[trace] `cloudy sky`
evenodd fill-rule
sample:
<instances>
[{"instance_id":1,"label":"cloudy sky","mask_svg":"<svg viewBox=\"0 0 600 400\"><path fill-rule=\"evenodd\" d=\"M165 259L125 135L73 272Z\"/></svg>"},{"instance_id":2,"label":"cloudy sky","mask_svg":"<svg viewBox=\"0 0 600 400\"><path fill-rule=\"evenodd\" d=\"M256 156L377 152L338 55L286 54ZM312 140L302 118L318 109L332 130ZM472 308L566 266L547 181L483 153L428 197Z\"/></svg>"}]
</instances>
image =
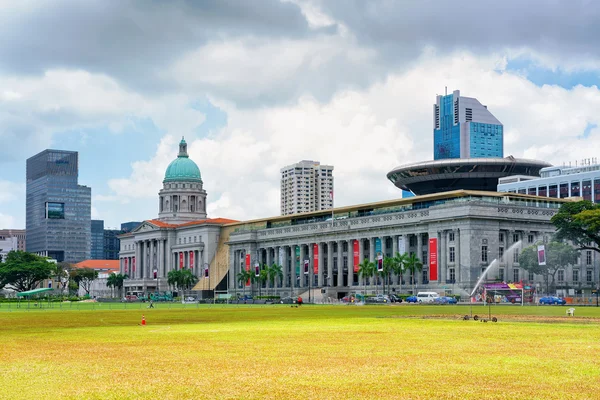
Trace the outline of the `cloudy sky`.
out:
<instances>
[{"instance_id":1,"label":"cloudy sky","mask_svg":"<svg viewBox=\"0 0 600 400\"><path fill-rule=\"evenodd\" d=\"M105 219L105 227L116 227L122 222L157 217L158 194L167 164L176 157L178 140L185 135L192 159L199 165L209 201L209 216L246 219L279 215L279 168L307 158L334 165L336 206L401 197L399 192L386 178L386 173L397 165L432 158L432 107L436 95L459 88L462 95L479 99L505 125L505 155L542 159L557 164L600 156L600 23L600 2L571 0L387 1L340 0L162 1L0 0L0 228L25 228L25 159L47 148L79 151L80 183L92 187L92 218Z\"/></svg>"}]
</instances>

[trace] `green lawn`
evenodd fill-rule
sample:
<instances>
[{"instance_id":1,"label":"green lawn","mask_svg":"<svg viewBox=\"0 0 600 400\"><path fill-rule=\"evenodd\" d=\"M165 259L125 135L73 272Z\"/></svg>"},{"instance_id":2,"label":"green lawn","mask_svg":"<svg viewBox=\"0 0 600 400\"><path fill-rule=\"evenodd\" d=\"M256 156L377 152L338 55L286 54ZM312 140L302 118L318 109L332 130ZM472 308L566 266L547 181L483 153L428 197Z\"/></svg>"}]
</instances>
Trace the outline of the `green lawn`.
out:
<instances>
[{"instance_id":1,"label":"green lawn","mask_svg":"<svg viewBox=\"0 0 600 400\"><path fill-rule=\"evenodd\" d=\"M460 316L471 313L469 306L304 306L300 308L285 306L231 306L158 304L155 310L139 304L89 304L77 308L29 309L0 306L0 398L20 399L43 398L113 399L130 398L185 399L189 398L354 399L381 398L436 399L586 399L595 397L600 376L600 308L576 307L576 318L565 317L566 307L492 306L492 314L501 321L495 324L461 320ZM472 313L487 316L488 307L476 306ZM142 314L146 316L147 326L139 326Z\"/></svg>"}]
</instances>

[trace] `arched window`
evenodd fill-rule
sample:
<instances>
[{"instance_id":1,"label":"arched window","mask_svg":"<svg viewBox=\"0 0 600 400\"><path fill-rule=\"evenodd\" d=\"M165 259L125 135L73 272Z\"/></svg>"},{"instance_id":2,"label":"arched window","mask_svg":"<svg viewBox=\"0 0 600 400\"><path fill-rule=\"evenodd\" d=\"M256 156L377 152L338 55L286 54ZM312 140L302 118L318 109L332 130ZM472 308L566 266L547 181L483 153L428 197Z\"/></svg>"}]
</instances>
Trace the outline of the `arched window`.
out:
<instances>
[{"instance_id":1,"label":"arched window","mask_svg":"<svg viewBox=\"0 0 600 400\"><path fill-rule=\"evenodd\" d=\"M187 211L187 204L186 200L182 200L181 203L181 211Z\"/></svg>"},{"instance_id":2,"label":"arched window","mask_svg":"<svg viewBox=\"0 0 600 400\"><path fill-rule=\"evenodd\" d=\"M165 211L170 211L169 205L170 207L169 201L170 200L166 199L165 204Z\"/></svg>"}]
</instances>

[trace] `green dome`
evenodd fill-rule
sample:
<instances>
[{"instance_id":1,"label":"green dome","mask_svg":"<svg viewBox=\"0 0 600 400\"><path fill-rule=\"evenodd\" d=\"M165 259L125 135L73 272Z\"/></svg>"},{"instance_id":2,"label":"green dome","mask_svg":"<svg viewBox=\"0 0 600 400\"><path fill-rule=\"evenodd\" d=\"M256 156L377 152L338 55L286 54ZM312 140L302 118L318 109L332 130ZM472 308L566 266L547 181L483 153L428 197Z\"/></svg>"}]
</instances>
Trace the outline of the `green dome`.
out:
<instances>
[{"instance_id":1,"label":"green dome","mask_svg":"<svg viewBox=\"0 0 600 400\"><path fill-rule=\"evenodd\" d=\"M180 149L177 159L171 162L167 168L163 182L186 181L202 182L200 171L196 163L189 158L187 152L187 144L183 138L179 145Z\"/></svg>"}]
</instances>

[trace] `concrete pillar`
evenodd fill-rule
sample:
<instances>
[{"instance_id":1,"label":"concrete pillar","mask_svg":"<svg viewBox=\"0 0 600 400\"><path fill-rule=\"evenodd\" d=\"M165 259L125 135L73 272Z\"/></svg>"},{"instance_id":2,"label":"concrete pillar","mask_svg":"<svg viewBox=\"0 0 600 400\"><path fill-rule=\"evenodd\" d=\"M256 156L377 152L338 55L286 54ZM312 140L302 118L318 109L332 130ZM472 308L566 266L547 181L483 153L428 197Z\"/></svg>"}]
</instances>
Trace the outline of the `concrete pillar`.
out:
<instances>
[{"instance_id":1,"label":"concrete pillar","mask_svg":"<svg viewBox=\"0 0 600 400\"><path fill-rule=\"evenodd\" d=\"M336 286L336 282L333 281L333 241L328 241L327 244L327 275L328 279L327 280L327 284L331 286Z\"/></svg>"},{"instance_id":2,"label":"concrete pillar","mask_svg":"<svg viewBox=\"0 0 600 400\"><path fill-rule=\"evenodd\" d=\"M271 247L267 247L266 252L266 263L269 267L270 266L273 264L273 257L272 252L273 248Z\"/></svg>"},{"instance_id":3,"label":"concrete pillar","mask_svg":"<svg viewBox=\"0 0 600 400\"><path fill-rule=\"evenodd\" d=\"M348 242L347 240L348 248L347 254L348 260L348 268L347 277L348 287L353 287L354 275L354 240L349 240Z\"/></svg>"},{"instance_id":4,"label":"concrete pillar","mask_svg":"<svg viewBox=\"0 0 600 400\"><path fill-rule=\"evenodd\" d=\"M324 284L324 265L323 258L324 260L323 253L323 243L319 241L318 246L318 286L323 288Z\"/></svg>"},{"instance_id":5,"label":"concrete pillar","mask_svg":"<svg viewBox=\"0 0 600 400\"><path fill-rule=\"evenodd\" d=\"M369 240L369 245L370 243L369 250L369 260L370 262L374 262L375 260L375 239L374 237L370 237Z\"/></svg>"},{"instance_id":6,"label":"concrete pillar","mask_svg":"<svg viewBox=\"0 0 600 400\"><path fill-rule=\"evenodd\" d=\"M344 276L343 267L343 242L345 241L340 240L338 241L337 242L337 272L338 270L337 279L337 287L343 287L343 274Z\"/></svg>"},{"instance_id":7,"label":"concrete pillar","mask_svg":"<svg viewBox=\"0 0 600 400\"><path fill-rule=\"evenodd\" d=\"M387 257L387 250L386 241L387 237L386 236L382 236L380 237L381 245L381 251L384 258Z\"/></svg>"}]
</instances>

